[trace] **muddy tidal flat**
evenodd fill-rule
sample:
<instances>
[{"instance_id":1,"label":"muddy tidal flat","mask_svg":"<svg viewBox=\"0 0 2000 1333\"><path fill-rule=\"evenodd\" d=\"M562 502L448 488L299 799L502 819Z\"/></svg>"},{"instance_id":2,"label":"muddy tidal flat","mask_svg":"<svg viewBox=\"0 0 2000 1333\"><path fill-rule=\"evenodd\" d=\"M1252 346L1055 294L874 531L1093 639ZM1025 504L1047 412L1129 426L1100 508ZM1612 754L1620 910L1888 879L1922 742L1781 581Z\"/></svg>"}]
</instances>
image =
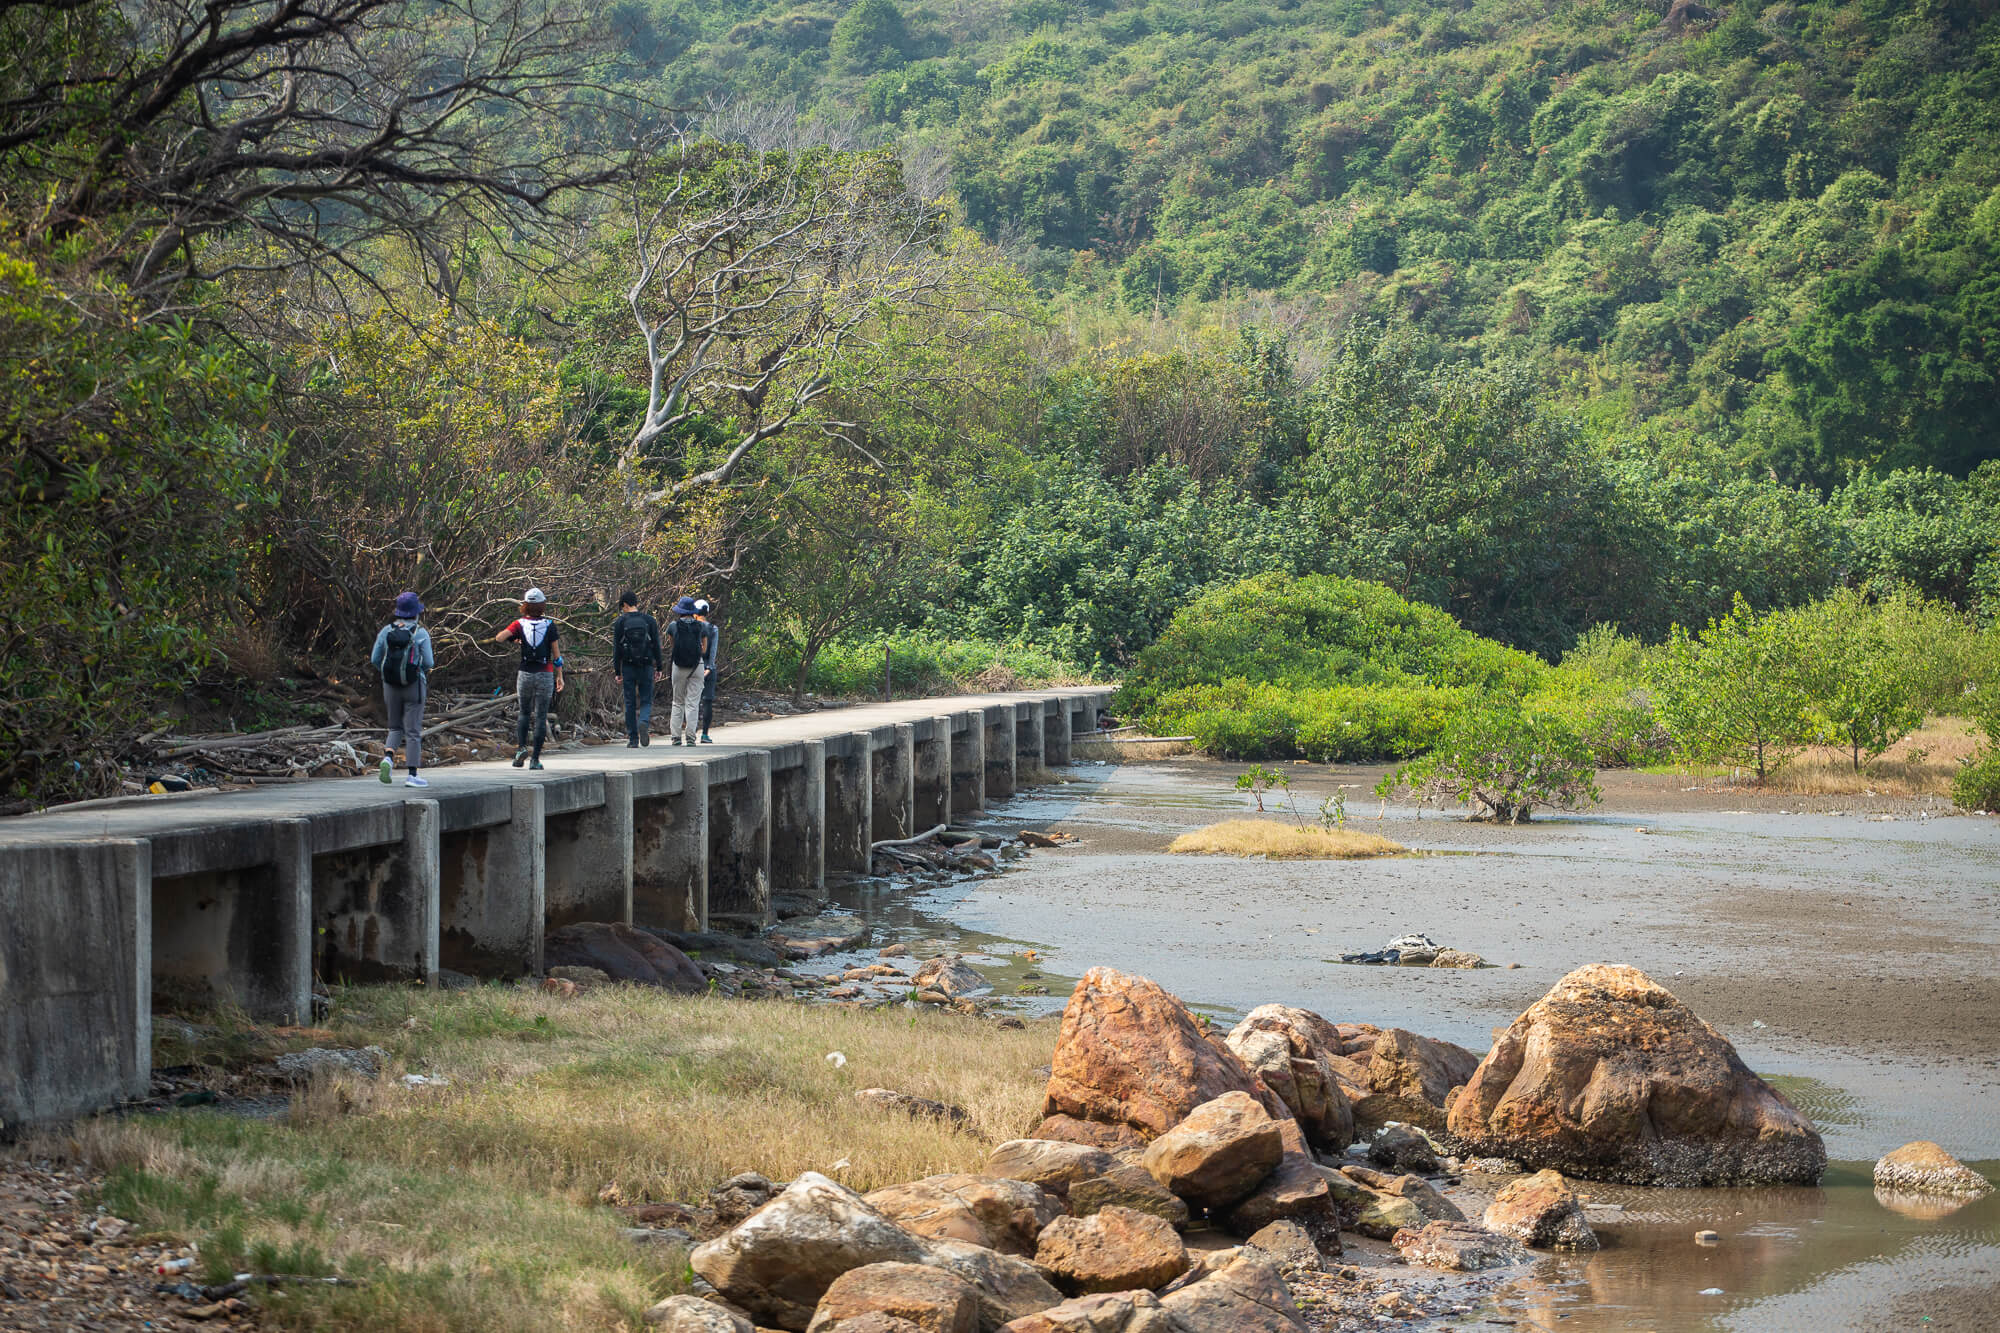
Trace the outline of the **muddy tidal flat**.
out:
<instances>
[{"instance_id":1,"label":"muddy tidal flat","mask_svg":"<svg viewBox=\"0 0 2000 1333\"><path fill-rule=\"evenodd\" d=\"M1151 977L1219 1020L1271 1001L1303 1006L1335 1020L1396 1025L1479 1049L1570 969L1588 962L1631 963L1679 995L1815 1121L1833 1162L1819 1189L1653 1191L1578 1182L1606 1248L1596 1255L1538 1260L1534 1272L1439 1326L1675 1330L2000 1329L2000 1194L1947 1213L1876 1195L1868 1172L1876 1156L1913 1139L1933 1139L1994 1179L2000 1169L2000 820L1953 814L1937 803L1852 797L1783 798L1666 776L1607 774L1604 806L1500 828L1375 800L1376 769L1294 768L1292 800L1307 818L1331 792L1345 793L1351 825L1404 843L1413 855L1366 861L1282 862L1168 855L1174 835L1255 809L1232 785L1241 767L1193 759L1068 769L1069 782L1033 790L988 813L992 824L1071 833L1077 843L1038 852L1000 877L913 892L870 893L849 903L876 924L875 944L897 938L966 950L1003 995L1046 987L1014 1003L1055 1011L1082 970L1100 963ZM1491 963L1475 971L1342 964L1337 959L1415 931ZM1449 1192L1472 1217L1493 1184L1470 1176ZM1388 1265L1393 1254L1355 1248L1349 1263ZM1696 1245L1697 1230L1718 1231L1719 1244Z\"/></svg>"}]
</instances>

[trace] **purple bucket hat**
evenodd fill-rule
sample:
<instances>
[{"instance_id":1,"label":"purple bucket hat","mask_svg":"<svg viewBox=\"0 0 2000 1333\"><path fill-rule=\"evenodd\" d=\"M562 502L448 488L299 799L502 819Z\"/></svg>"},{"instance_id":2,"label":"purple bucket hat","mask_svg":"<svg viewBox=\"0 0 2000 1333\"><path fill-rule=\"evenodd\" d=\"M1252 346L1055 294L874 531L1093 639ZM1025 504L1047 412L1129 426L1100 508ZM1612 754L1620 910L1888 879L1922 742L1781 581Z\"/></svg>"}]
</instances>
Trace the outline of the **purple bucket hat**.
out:
<instances>
[{"instance_id":1,"label":"purple bucket hat","mask_svg":"<svg viewBox=\"0 0 2000 1333\"><path fill-rule=\"evenodd\" d=\"M405 591L397 596L394 606L395 618L406 619L415 619L421 615L424 607L415 591Z\"/></svg>"}]
</instances>

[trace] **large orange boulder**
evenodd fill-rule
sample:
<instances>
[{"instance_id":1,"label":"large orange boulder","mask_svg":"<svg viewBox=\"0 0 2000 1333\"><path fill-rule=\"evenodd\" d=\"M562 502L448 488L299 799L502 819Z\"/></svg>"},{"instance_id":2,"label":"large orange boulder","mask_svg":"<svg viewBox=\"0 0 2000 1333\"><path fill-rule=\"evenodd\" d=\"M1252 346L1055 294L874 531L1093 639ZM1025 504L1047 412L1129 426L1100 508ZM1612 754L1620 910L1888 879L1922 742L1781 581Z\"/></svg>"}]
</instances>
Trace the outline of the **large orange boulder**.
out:
<instances>
[{"instance_id":1,"label":"large orange boulder","mask_svg":"<svg viewBox=\"0 0 2000 1333\"><path fill-rule=\"evenodd\" d=\"M1802 1114L1746 1066L1728 1041L1642 972L1628 966L1590 965L1569 973L1504 1032L1451 1106L1448 1129L1472 1155L1511 1157L1533 1170L1553 1169L1574 1177L1666 1186L1703 1186L1817 1182L1826 1165L1825 1145Z\"/></svg>"},{"instance_id":2,"label":"large orange boulder","mask_svg":"<svg viewBox=\"0 0 2000 1333\"><path fill-rule=\"evenodd\" d=\"M1223 1210L1246 1199L1277 1166L1286 1148L1277 1122L1248 1094L1234 1091L1196 1108L1187 1118L1148 1144L1142 1159L1144 1167L1164 1187L1194 1206Z\"/></svg>"},{"instance_id":3,"label":"large orange boulder","mask_svg":"<svg viewBox=\"0 0 2000 1333\"><path fill-rule=\"evenodd\" d=\"M1257 1099L1274 1118L1290 1119L1290 1112L1236 1054L1209 1037L1177 998L1150 980L1101 967L1090 969L1077 984L1064 1013L1044 1100L1044 1123L1035 1136L1060 1138L1116 1151L1114 1136L1087 1135L1078 1124L1114 1126L1148 1142L1179 1123L1196 1107L1230 1092L1244 1092Z\"/></svg>"},{"instance_id":4,"label":"large orange boulder","mask_svg":"<svg viewBox=\"0 0 2000 1333\"><path fill-rule=\"evenodd\" d=\"M1400 1029L1378 1030L1366 1064L1370 1091L1353 1104L1357 1129L1367 1131L1392 1121L1411 1123L1435 1132L1445 1129L1447 1101L1452 1091L1468 1083L1481 1058L1467 1048Z\"/></svg>"},{"instance_id":5,"label":"large orange boulder","mask_svg":"<svg viewBox=\"0 0 2000 1333\"><path fill-rule=\"evenodd\" d=\"M1313 1146L1336 1154L1353 1142L1354 1118L1344 1084L1329 1063L1329 1056L1340 1058L1336 1027L1315 1013L1289 1006L1268 1003L1252 1010L1229 1034L1225 1042L1291 1110Z\"/></svg>"}]
</instances>

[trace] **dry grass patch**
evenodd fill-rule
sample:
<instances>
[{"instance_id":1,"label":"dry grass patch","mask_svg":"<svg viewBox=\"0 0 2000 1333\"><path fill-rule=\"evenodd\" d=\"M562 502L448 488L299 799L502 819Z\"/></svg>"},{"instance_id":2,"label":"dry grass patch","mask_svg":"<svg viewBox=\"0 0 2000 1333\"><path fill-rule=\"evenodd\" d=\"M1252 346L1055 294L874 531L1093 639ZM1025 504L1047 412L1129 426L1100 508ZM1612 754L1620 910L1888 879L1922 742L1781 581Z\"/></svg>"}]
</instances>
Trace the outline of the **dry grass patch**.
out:
<instances>
[{"instance_id":1,"label":"dry grass patch","mask_svg":"<svg viewBox=\"0 0 2000 1333\"><path fill-rule=\"evenodd\" d=\"M1072 740L1071 753L1073 761L1102 760L1109 762L1143 762L1193 753L1195 746L1178 740L1161 743L1093 740Z\"/></svg>"},{"instance_id":2,"label":"dry grass patch","mask_svg":"<svg viewBox=\"0 0 2000 1333\"><path fill-rule=\"evenodd\" d=\"M142 1226L197 1241L210 1271L336 1272L364 1281L362 1287L295 1289L265 1304L270 1327L403 1333L638 1327L639 1312L683 1281L684 1255L632 1245L601 1201L695 1200L726 1176L753 1169L779 1180L820 1169L862 1190L938 1172L976 1169L993 1143L1022 1132L1038 1107L1055 1028L1042 1023L1021 1032L930 1010L858 1011L609 988L567 1000L509 986L439 994L384 987L341 992L329 1023L343 1044L380 1044L396 1064L380 1083L323 1082L299 1093L289 1122L257 1121L201 1110L85 1123L28 1148L110 1172L103 1203ZM863 1109L853 1093L877 1085L963 1105L975 1120L972 1132ZM444 1087L405 1087L397 1076L409 1070L449 1080Z\"/></svg>"},{"instance_id":3,"label":"dry grass patch","mask_svg":"<svg viewBox=\"0 0 2000 1333\"><path fill-rule=\"evenodd\" d=\"M1936 796L1950 798L1954 776L1983 743L1982 736L1968 719L1936 716L1873 761L1865 761L1856 772L1850 752L1837 747L1818 746L1807 749L1757 783L1753 772L1710 764L1663 766L1649 771L1686 773L1701 779L1777 792L1804 795Z\"/></svg>"},{"instance_id":4,"label":"dry grass patch","mask_svg":"<svg viewBox=\"0 0 2000 1333\"><path fill-rule=\"evenodd\" d=\"M1857 773L1847 750L1818 746L1803 753L1772 775L1768 784L1774 790L1813 795L1951 796L1953 777L1983 742L1983 738L1967 718L1933 718L1875 760L1864 762Z\"/></svg>"},{"instance_id":5,"label":"dry grass patch","mask_svg":"<svg viewBox=\"0 0 2000 1333\"><path fill-rule=\"evenodd\" d=\"M1178 836L1167 848L1171 853L1228 855L1244 857L1261 856L1271 859L1356 859L1405 853L1408 849L1390 839L1359 831L1290 824L1274 820L1239 819L1225 821Z\"/></svg>"}]
</instances>

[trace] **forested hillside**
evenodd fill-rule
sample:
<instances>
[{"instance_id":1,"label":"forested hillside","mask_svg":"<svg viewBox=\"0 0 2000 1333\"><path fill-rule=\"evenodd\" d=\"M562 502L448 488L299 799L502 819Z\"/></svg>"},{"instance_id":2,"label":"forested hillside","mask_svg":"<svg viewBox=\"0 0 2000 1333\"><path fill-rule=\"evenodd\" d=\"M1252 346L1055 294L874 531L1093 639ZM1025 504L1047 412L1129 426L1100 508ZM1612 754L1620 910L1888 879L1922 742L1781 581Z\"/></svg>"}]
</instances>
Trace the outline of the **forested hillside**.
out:
<instances>
[{"instance_id":1,"label":"forested hillside","mask_svg":"<svg viewBox=\"0 0 2000 1333\"><path fill-rule=\"evenodd\" d=\"M1145 312L1267 292L1281 298L1272 315L1313 325L1364 316L1411 323L1483 363L1525 360L1603 436L1681 455L1713 443L1735 463L1826 486L1855 466L1935 466L1960 474L1996 452L1990 403L2000 360L2000 28L1993 3L1700 4L1647 0L1521 5L1492 0L1241 0L1208 4L1041 0L1012 3L664 3L622 5L620 28L674 101L753 96L778 88L832 117L855 111L908 152L945 155L967 220L1004 246L1045 291Z\"/></svg>"},{"instance_id":2,"label":"forested hillside","mask_svg":"<svg viewBox=\"0 0 2000 1333\"><path fill-rule=\"evenodd\" d=\"M508 676L488 638L529 583L551 592L586 696L620 588L651 604L697 589L720 606L731 680L836 692L875 680L886 643L902 674L945 688L997 664L1027 675L1122 674L1189 602L1245 577L1335 575L1378 583L1509 646L1553 661L1599 624L1652 644L1715 617L1904 591L1975 624L2000 604L2000 4L1251 3L629 0L608 9L556 0L53 0L0 7L0 789L18 800L116 790L135 737L199 717L214 728L317 717L334 679L368 686L366 649L396 592L418 590L452 687L487 690Z\"/></svg>"}]
</instances>

